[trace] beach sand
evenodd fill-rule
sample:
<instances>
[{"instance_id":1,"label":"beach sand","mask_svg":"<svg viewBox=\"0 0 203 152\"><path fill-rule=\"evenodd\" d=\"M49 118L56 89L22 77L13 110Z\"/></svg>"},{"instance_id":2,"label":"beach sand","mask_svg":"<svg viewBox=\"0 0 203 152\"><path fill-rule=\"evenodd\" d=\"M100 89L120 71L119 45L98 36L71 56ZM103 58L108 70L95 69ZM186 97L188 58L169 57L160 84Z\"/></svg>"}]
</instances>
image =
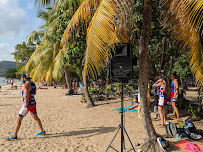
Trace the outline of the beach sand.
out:
<instances>
[{"instance_id":1,"label":"beach sand","mask_svg":"<svg viewBox=\"0 0 203 152\"><path fill-rule=\"evenodd\" d=\"M92 108L86 108L84 104L80 102L80 97L62 97L63 93L67 93L67 90L59 88L48 87L48 90L37 90L36 100L37 102L37 109L38 115L42 122L44 128L47 134L40 136L36 136L35 134L40 131L36 123L29 114L24 118L18 136L18 140L12 141L6 140L8 136L13 135L13 132L17 115L23 103L20 91L21 91L19 86L17 90L6 90L11 86L4 86L0 91L0 125L1 123L0 132L0 152L26 151L27 152L94 152L103 152L105 151L116 132L120 123L120 114L115 109L120 107L120 99L105 101L95 102L96 106ZM142 143L143 139L145 136L142 120L137 117L137 112L126 112L124 117L125 121L125 127L133 144ZM115 147L120 152L120 131L111 146ZM157 127L160 121L153 121L153 123L157 132L162 135L166 133L164 128L159 128ZM203 120L195 122L197 129L203 130ZM126 149L131 148L126 136L125 139L125 145ZM186 95L189 97L192 96L197 97L197 93L190 92ZM174 138L167 138L167 140L174 142L181 141ZM182 151L173 146L171 146L171 151ZM129 101L125 101L125 106L128 106L132 103ZM140 147L135 146L136 150ZM113 151L111 148L109 152Z\"/></svg>"}]
</instances>

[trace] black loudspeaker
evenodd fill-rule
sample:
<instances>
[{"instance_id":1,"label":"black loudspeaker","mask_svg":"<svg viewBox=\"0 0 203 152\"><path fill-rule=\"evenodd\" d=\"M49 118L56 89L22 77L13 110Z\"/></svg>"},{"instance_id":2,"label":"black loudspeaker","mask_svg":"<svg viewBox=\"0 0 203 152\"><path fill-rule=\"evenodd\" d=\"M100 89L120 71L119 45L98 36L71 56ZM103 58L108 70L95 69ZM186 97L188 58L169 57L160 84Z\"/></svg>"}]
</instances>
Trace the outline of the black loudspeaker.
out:
<instances>
[{"instance_id":1,"label":"black loudspeaker","mask_svg":"<svg viewBox=\"0 0 203 152\"><path fill-rule=\"evenodd\" d=\"M133 71L133 65L132 52L132 48L131 44L127 43L119 43L115 45L115 49L112 53L112 58L110 60L110 75L112 78L125 79L130 79L132 77Z\"/></svg>"}]
</instances>

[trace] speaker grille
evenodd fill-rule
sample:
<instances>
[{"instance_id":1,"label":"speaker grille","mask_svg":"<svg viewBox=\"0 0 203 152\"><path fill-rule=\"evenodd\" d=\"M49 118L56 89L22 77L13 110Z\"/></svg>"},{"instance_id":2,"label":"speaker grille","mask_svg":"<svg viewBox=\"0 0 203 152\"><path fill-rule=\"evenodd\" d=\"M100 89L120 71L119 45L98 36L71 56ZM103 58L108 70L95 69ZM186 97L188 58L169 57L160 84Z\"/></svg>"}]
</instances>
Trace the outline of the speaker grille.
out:
<instances>
[{"instance_id":1,"label":"speaker grille","mask_svg":"<svg viewBox=\"0 0 203 152\"><path fill-rule=\"evenodd\" d=\"M132 61L130 57L126 56L116 56L112 58L111 61L111 76L114 77L119 78L123 78L130 77L132 73Z\"/></svg>"},{"instance_id":2,"label":"speaker grille","mask_svg":"<svg viewBox=\"0 0 203 152\"><path fill-rule=\"evenodd\" d=\"M110 61L110 76L113 78L118 78L122 79L131 78L132 76L132 58L131 44L125 43L121 43L115 46L115 50L113 54L111 55L113 56Z\"/></svg>"}]
</instances>

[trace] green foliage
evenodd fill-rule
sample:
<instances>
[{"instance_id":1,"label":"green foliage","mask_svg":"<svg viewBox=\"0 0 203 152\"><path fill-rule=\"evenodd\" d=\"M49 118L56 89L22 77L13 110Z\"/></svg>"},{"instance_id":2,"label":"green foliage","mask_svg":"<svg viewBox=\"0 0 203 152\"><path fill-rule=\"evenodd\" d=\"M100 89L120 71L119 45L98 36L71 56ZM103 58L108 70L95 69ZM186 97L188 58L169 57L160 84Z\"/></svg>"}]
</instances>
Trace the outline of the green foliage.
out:
<instances>
[{"instance_id":1,"label":"green foliage","mask_svg":"<svg viewBox=\"0 0 203 152\"><path fill-rule=\"evenodd\" d=\"M16 74L17 70L18 69L8 69L5 73L5 77L8 78L17 78Z\"/></svg>"},{"instance_id":2,"label":"green foliage","mask_svg":"<svg viewBox=\"0 0 203 152\"><path fill-rule=\"evenodd\" d=\"M193 117L199 116L198 115L198 111L194 109L193 108L191 105L192 104L189 104L188 111L188 113L189 111L192 116Z\"/></svg>"},{"instance_id":3,"label":"green foliage","mask_svg":"<svg viewBox=\"0 0 203 152\"><path fill-rule=\"evenodd\" d=\"M85 93L82 93L81 96L81 102L84 103L87 101L86 98Z\"/></svg>"},{"instance_id":4,"label":"green foliage","mask_svg":"<svg viewBox=\"0 0 203 152\"><path fill-rule=\"evenodd\" d=\"M121 88L121 87L120 83L116 83L114 89L115 90L118 92L120 92Z\"/></svg>"},{"instance_id":5,"label":"green foliage","mask_svg":"<svg viewBox=\"0 0 203 152\"><path fill-rule=\"evenodd\" d=\"M105 93L108 98L112 92L111 88L111 84L106 84L105 86L104 93Z\"/></svg>"},{"instance_id":6,"label":"green foliage","mask_svg":"<svg viewBox=\"0 0 203 152\"><path fill-rule=\"evenodd\" d=\"M99 100L103 100L106 99L102 96L103 92L98 88L95 88L89 87L88 88L89 93L92 98L96 98L94 99L101 101Z\"/></svg>"},{"instance_id":7,"label":"green foliage","mask_svg":"<svg viewBox=\"0 0 203 152\"><path fill-rule=\"evenodd\" d=\"M180 75L180 79L183 80L191 80L193 79L193 75L191 71L191 69L189 65L188 59L187 59L186 55L182 54L180 56L175 59L174 68L173 67L173 72L176 72L179 77Z\"/></svg>"},{"instance_id":8,"label":"green foliage","mask_svg":"<svg viewBox=\"0 0 203 152\"><path fill-rule=\"evenodd\" d=\"M71 47L67 48L67 51L65 56L64 57L64 61L69 65L75 68L76 70L76 74L80 77L82 77L82 72L83 68L82 61L83 63L84 54L86 47L86 38L85 33L84 35L81 31L80 34L76 37L74 41L75 41Z\"/></svg>"},{"instance_id":9,"label":"green foliage","mask_svg":"<svg viewBox=\"0 0 203 152\"><path fill-rule=\"evenodd\" d=\"M17 44L15 47L15 52L10 54L14 55L15 61L16 59L17 69L17 73L20 74L22 73L22 68L28 61L30 57L35 50L36 49L36 45L30 43L26 44L24 41L22 44Z\"/></svg>"},{"instance_id":10,"label":"green foliage","mask_svg":"<svg viewBox=\"0 0 203 152\"><path fill-rule=\"evenodd\" d=\"M185 125L184 122L179 122L179 126L180 128L184 128Z\"/></svg>"}]
</instances>

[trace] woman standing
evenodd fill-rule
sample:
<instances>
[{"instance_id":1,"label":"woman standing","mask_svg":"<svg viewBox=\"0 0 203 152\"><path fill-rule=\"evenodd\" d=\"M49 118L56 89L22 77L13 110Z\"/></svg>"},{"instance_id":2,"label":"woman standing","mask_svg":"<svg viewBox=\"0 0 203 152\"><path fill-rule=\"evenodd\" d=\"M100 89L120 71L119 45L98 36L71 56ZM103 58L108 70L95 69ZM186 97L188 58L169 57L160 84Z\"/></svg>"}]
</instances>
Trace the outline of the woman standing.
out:
<instances>
[{"instance_id":1,"label":"woman standing","mask_svg":"<svg viewBox=\"0 0 203 152\"><path fill-rule=\"evenodd\" d=\"M171 85L171 92L170 97L173 109L173 115L169 118L176 118L175 122L176 121L179 121L180 119L178 108L176 106L176 102L178 98L178 91L179 87L178 84L178 80L176 78L176 73L172 73L171 75L171 79L172 81L170 87Z\"/></svg>"},{"instance_id":2,"label":"woman standing","mask_svg":"<svg viewBox=\"0 0 203 152\"><path fill-rule=\"evenodd\" d=\"M160 87L159 92L159 97L158 106L158 110L161 120L161 122L160 127L164 127L164 126L166 119L167 114L166 109L166 105L168 101L168 98L164 92L165 92L167 85L167 81L165 77L161 77L163 78L160 78L157 82L153 84L153 87Z\"/></svg>"}]
</instances>

